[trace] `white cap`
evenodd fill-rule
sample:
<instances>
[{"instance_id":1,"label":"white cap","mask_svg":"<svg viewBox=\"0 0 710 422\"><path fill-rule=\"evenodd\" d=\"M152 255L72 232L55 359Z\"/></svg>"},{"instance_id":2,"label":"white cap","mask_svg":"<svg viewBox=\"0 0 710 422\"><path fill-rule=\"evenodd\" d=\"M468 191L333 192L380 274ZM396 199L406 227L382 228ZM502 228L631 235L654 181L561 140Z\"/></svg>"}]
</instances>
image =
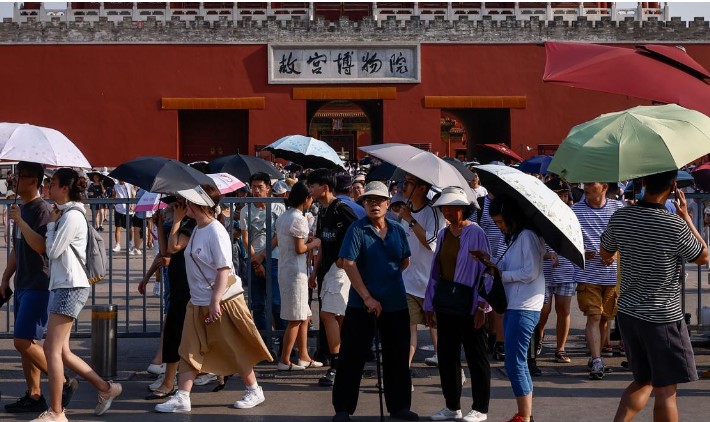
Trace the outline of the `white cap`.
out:
<instances>
[{"instance_id":1,"label":"white cap","mask_svg":"<svg viewBox=\"0 0 710 422\"><path fill-rule=\"evenodd\" d=\"M177 194L183 197L188 201L193 203L197 205L203 206L214 207L215 205L214 201L210 197L204 190L201 186L197 186L192 189L178 191Z\"/></svg>"}]
</instances>

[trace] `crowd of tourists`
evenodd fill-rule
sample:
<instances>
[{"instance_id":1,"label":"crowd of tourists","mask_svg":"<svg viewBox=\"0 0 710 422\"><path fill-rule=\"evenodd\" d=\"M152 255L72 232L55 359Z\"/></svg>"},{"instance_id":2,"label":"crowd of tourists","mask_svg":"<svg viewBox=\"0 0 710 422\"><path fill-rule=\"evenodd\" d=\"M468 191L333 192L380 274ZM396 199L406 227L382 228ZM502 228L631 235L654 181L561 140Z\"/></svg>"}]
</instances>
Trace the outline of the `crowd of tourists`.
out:
<instances>
[{"instance_id":1,"label":"crowd of tourists","mask_svg":"<svg viewBox=\"0 0 710 422\"><path fill-rule=\"evenodd\" d=\"M282 195L284 202L253 202L234 211L220 207L220 192L208 184L173 197L166 209L137 217L128 206L114 206L116 251L121 251L119 228L144 227L140 218L151 221L151 235L133 231L133 248L140 252L143 237L155 242L155 258L137 288L141 295L156 274L164 286L166 309L160 349L148 370L159 375L146 400L168 399L154 407L158 413L191 412L191 387L216 380L222 385L238 373L246 389L234 408L254 408L266 399L253 371L256 363L273 360L262 334L269 327L280 331L276 367L280 372L329 367L317 384L332 389L333 422L347 422L356 411L363 370L375 346L382 360L385 407L394 420L419 420L412 403L411 367L420 326L427 326L435 351L425 362L439 369L443 407L430 420L487 421L491 394L491 360L503 361L516 402L511 422L533 421L533 377L541 373L536 363L553 303L556 312L554 360L561 365L572 362L566 350L574 299L586 318L589 379L601 381L609 370L603 357L624 353L634 378L622 397L614 420L629 421L642 409L653 391L656 402L654 413L676 417L676 385L699 378L680 305L679 262L708 263L708 247L695 226L683 193L675 188L675 171L643 178L644 195L628 203L611 184L591 181L575 187L552 175L544 184L570 205L582 228L586 265L581 270L550 247L515 199L490 193L475 174L469 185L479 198L473 203L460 186L437 188L411 174L394 183L369 180L366 174L319 169L287 172L285 180L274 183L267 173L255 173L235 195L262 198ZM46 200L39 194L45 174L41 165L21 161L13 181L22 206L10 205L7 217L14 223L13 248L0 287L3 298L14 274L14 345L20 354L27 383L26 395L4 408L10 413L37 412L39 421L67 421L64 411L79 383L65 372L65 366L98 390L97 416L106 412L122 391L120 384L104 380L68 348L71 328L89 297L89 283L85 274L88 219L102 228L108 208L91 206L96 217L87 219L82 200L87 189L94 198L108 195L98 175L91 184L72 169L58 169L51 177ZM490 290L496 281L502 282L507 300L505 312L495 312L478 287ZM315 354L309 353L308 332L312 309L317 309L321 325ZM462 347L470 376L471 405L462 407L462 387L466 381L460 357ZM129 199L141 193L119 180L112 188L112 197ZM623 341L615 348L610 341L610 328L615 323ZM45 399L39 384L42 372L49 378L49 398ZM644 231L627 231L625 227L644 227ZM311 305L312 291L317 295L317 305Z\"/></svg>"}]
</instances>

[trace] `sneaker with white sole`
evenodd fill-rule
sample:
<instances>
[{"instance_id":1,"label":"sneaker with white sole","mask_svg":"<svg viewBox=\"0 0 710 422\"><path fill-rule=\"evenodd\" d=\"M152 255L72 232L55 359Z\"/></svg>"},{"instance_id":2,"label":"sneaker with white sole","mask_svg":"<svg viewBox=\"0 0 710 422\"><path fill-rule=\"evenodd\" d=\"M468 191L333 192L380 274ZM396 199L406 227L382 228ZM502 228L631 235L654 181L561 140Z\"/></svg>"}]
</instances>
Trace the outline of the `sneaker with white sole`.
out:
<instances>
[{"instance_id":1,"label":"sneaker with white sole","mask_svg":"<svg viewBox=\"0 0 710 422\"><path fill-rule=\"evenodd\" d=\"M264 402L265 398L262 388L258 385L255 389L246 388L244 394L242 398L234 403L234 407L238 409L247 409L252 408Z\"/></svg>"},{"instance_id":2,"label":"sneaker with white sole","mask_svg":"<svg viewBox=\"0 0 710 422\"><path fill-rule=\"evenodd\" d=\"M112 249L113 252L119 252L121 251L121 247L120 244L116 244Z\"/></svg>"},{"instance_id":3,"label":"sneaker with white sole","mask_svg":"<svg viewBox=\"0 0 710 422\"><path fill-rule=\"evenodd\" d=\"M294 364L293 363L285 364L281 362L278 362L277 366L277 370L280 371L302 371L306 369L305 366Z\"/></svg>"},{"instance_id":4,"label":"sneaker with white sole","mask_svg":"<svg viewBox=\"0 0 710 422\"><path fill-rule=\"evenodd\" d=\"M438 367L438 355L435 353L432 357L426 358L424 359L424 363L429 366L436 367Z\"/></svg>"},{"instance_id":5,"label":"sneaker with white sole","mask_svg":"<svg viewBox=\"0 0 710 422\"><path fill-rule=\"evenodd\" d=\"M464 422L479 422L486 421L487 419L487 414L485 414L475 410L471 410L468 414L461 419Z\"/></svg>"},{"instance_id":6,"label":"sneaker with white sole","mask_svg":"<svg viewBox=\"0 0 710 422\"><path fill-rule=\"evenodd\" d=\"M430 420L437 421L456 420L462 418L462 414L461 410L451 410L445 407L438 412L430 416Z\"/></svg>"},{"instance_id":7,"label":"sneaker with white sole","mask_svg":"<svg viewBox=\"0 0 710 422\"><path fill-rule=\"evenodd\" d=\"M100 416L109 410L114 399L121 395L122 391L122 387L121 384L108 381L110 386L109 391L104 393L100 392L98 395L98 403L95 409L95 415Z\"/></svg>"},{"instance_id":8,"label":"sneaker with white sole","mask_svg":"<svg viewBox=\"0 0 710 422\"><path fill-rule=\"evenodd\" d=\"M182 391L178 391L167 401L163 403L159 404L155 406L155 411L161 413L187 413L191 411L191 403L189 393Z\"/></svg>"},{"instance_id":9,"label":"sneaker with white sole","mask_svg":"<svg viewBox=\"0 0 710 422\"><path fill-rule=\"evenodd\" d=\"M39 415L39 416L30 422L69 422L65 415L65 412L58 414L51 410L47 410Z\"/></svg>"},{"instance_id":10,"label":"sneaker with white sole","mask_svg":"<svg viewBox=\"0 0 710 422\"><path fill-rule=\"evenodd\" d=\"M203 386L211 382L215 382L218 379L217 375L210 373L206 373L196 377L193 383L194 385L199 386Z\"/></svg>"},{"instance_id":11,"label":"sneaker with white sole","mask_svg":"<svg viewBox=\"0 0 710 422\"><path fill-rule=\"evenodd\" d=\"M147 368L147 372L156 375L164 374L165 372L165 364L155 364L151 363Z\"/></svg>"}]
</instances>

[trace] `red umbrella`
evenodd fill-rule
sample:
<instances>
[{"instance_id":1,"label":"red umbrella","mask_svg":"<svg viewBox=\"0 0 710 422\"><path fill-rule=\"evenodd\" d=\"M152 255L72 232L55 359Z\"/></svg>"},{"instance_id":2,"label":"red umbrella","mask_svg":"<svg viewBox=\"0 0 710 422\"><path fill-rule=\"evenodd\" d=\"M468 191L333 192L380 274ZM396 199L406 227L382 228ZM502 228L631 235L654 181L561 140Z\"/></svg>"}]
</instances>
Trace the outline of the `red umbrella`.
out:
<instances>
[{"instance_id":1,"label":"red umbrella","mask_svg":"<svg viewBox=\"0 0 710 422\"><path fill-rule=\"evenodd\" d=\"M513 151L506 145L502 143L496 144L481 144L477 146L486 147L492 149L502 154L519 162L523 161L521 157Z\"/></svg>"},{"instance_id":2,"label":"red umbrella","mask_svg":"<svg viewBox=\"0 0 710 422\"><path fill-rule=\"evenodd\" d=\"M574 87L624 95L664 103L674 103L710 115L710 86L704 79L710 77L710 73L694 60L682 48L659 45L645 45L633 49L594 44L579 43L545 42L547 58L543 81Z\"/></svg>"},{"instance_id":3,"label":"red umbrella","mask_svg":"<svg viewBox=\"0 0 710 422\"><path fill-rule=\"evenodd\" d=\"M707 162L700 165L695 168L691 173L695 182L696 187L701 189L706 192L710 192L710 162Z\"/></svg>"}]
</instances>

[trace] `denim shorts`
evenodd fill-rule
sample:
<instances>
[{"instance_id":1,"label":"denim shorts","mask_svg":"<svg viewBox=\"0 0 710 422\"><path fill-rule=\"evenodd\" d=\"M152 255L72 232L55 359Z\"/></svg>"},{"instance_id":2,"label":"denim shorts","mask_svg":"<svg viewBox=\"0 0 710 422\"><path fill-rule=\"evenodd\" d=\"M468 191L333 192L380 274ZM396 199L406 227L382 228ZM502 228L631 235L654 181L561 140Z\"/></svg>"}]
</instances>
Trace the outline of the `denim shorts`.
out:
<instances>
[{"instance_id":1,"label":"denim shorts","mask_svg":"<svg viewBox=\"0 0 710 422\"><path fill-rule=\"evenodd\" d=\"M52 290L50 294L49 307L48 309L49 313L64 315L74 319L78 318L80 312L88 300L90 288L86 287L80 288L61 288Z\"/></svg>"},{"instance_id":2,"label":"denim shorts","mask_svg":"<svg viewBox=\"0 0 710 422\"><path fill-rule=\"evenodd\" d=\"M28 290L18 289L14 295L14 311L15 317L13 338L29 340L38 340L42 339L45 333L48 320L47 306L50 294L48 290Z\"/></svg>"}]
</instances>

